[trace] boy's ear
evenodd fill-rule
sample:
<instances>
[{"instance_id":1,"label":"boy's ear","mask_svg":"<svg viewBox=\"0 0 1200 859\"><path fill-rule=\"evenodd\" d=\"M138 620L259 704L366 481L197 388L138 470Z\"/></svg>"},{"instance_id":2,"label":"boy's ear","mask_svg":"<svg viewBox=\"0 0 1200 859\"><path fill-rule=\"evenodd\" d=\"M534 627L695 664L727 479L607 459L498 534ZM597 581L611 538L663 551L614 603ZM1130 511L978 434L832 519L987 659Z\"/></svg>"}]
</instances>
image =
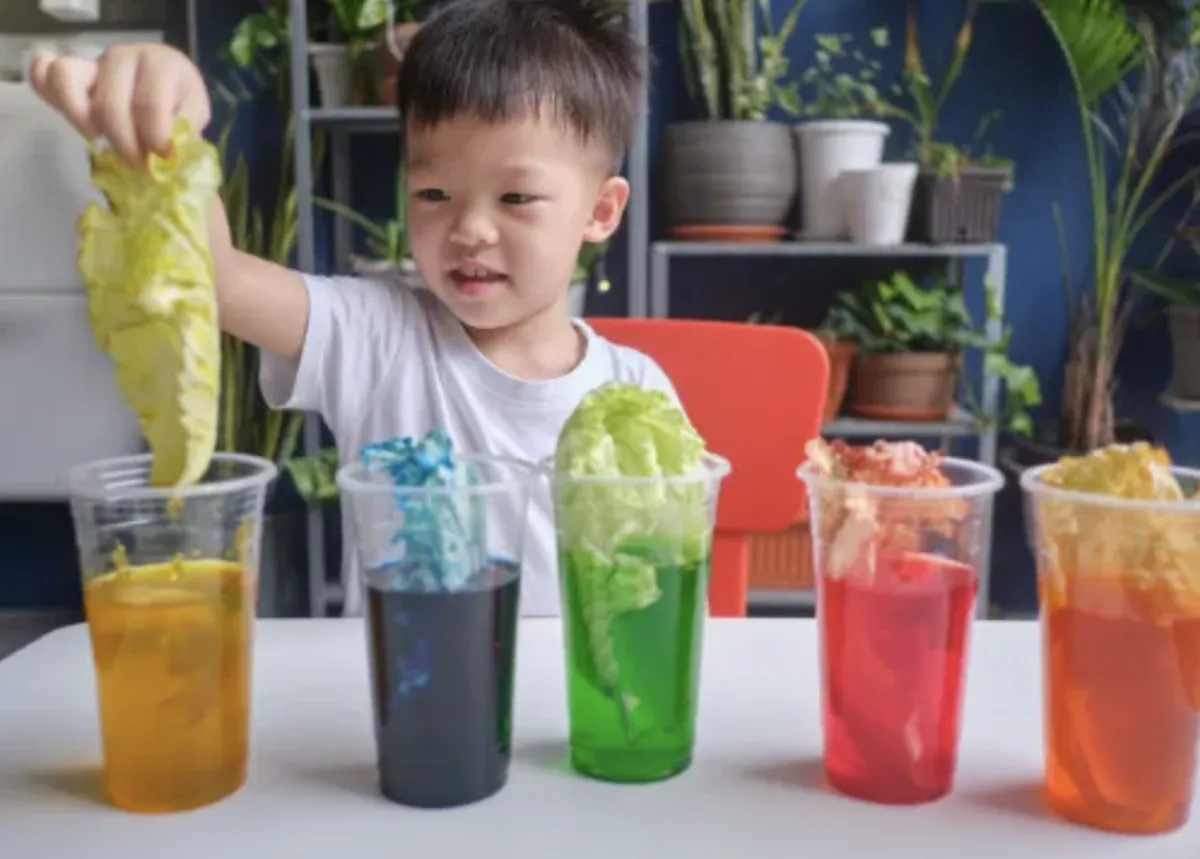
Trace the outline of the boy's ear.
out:
<instances>
[{"instance_id":1,"label":"boy's ear","mask_svg":"<svg viewBox=\"0 0 1200 859\"><path fill-rule=\"evenodd\" d=\"M586 226L583 238L585 242L596 243L604 241L611 237L619 225L630 194L629 182L621 176L613 176L605 180L599 190L591 219Z\"/></svg>"}]
</instances>

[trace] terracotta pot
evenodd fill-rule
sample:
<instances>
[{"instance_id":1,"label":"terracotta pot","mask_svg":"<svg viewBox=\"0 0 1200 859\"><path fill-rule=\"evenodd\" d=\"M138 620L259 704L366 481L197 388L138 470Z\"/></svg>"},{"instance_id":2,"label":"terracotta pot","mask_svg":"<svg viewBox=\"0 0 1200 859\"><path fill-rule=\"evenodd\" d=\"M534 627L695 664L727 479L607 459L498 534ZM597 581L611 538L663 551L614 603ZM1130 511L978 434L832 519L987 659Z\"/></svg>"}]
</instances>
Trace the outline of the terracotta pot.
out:
<instances>
[{"instance_id":1,"label":"terracotta pot","mask_svg":"<svg viewBox=\"0 0 1200 859\"><path fill-rule=\"evenodd\" d=\"M835 420L841 409L845 399L851 370L857 351L857 344L851 340L839 339L822 333L817 335L826 349L829 358L830 368L827 398L823 421L828 422Z\"/></svg>"},{"instance_id":2,"label":"terracotta pot","mask_svg":"<svg viewBox=\"0 0 1200 859\"><path fill-rule=\"evenodd\" d=\"M859 357L851 388L850 409L857 414L873 419L906 421L933 421L946 419L953 406L957 380L961 365L961 353L867 353Z\"/></svg>"},{"instance_id":3,"label":"terracotta pot","mask_svg":"<svg viewBox=\"0 0 1200 859\"><path fill-rule=\"evenodd\" d=\"M371 50L372 63L375 73L374 90L373 94L377 103L382 106L395 106L397 97L397 87L400 62L412 39L420 28L420 23L402 23L394 26L392 43L385 39L373 46ZM395 52L400 53L398 58Z\"/></svg>"}]
</instances>

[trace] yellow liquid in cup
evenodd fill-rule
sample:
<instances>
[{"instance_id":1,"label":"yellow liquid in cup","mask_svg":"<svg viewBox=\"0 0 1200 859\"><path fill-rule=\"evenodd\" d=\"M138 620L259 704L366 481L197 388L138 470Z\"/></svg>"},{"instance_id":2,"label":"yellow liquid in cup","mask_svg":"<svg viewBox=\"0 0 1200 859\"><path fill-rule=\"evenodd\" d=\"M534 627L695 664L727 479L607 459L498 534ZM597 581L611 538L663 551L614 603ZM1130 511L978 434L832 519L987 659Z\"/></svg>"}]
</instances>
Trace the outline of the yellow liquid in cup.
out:
<instances>
[{"instance_id":1,"label":"yellow liquid in cup","mask_svg":"<svg viewBox=\"0 0 1200 859\"><path fill-rule=\"evenodd\" d=\"M115 806L135 812L173 812L207 805L235 792L245 781L248 755L252 626L255 613L254 577L238 564L224 561L179 559L169 563L123 568L85 583L84 599L97 677L106 795Z\"/></svg>"}]
</instances>

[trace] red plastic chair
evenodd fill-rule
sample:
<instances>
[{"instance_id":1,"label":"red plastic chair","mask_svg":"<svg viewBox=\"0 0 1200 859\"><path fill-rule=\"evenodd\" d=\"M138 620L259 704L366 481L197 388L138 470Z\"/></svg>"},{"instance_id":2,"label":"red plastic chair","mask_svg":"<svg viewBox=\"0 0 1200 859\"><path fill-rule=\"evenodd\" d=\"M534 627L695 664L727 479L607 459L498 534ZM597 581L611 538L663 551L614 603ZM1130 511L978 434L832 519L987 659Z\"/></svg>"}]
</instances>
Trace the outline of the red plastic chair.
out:
<instances>
[{"instance_id":1,"label":"red plastic chair","mask_svg":"<svg viewBox=\"0 0 1200 859\"><path fill-rule=\"evenodd\" d=\"M709 592L710 613L714 616L745 617L747 600L749 533L783 530L799 520L805 513L805 493L794 472L804 458L805 443L819 434L829 378L827 351L813 335L797 328L724 322L665 319L596 318L587 320L598 333L612 341L638 349L653 358L670 377L691 420L712 451L730 460L733 470L722 486L718 507Z\"/></svg>"}]
</instances>

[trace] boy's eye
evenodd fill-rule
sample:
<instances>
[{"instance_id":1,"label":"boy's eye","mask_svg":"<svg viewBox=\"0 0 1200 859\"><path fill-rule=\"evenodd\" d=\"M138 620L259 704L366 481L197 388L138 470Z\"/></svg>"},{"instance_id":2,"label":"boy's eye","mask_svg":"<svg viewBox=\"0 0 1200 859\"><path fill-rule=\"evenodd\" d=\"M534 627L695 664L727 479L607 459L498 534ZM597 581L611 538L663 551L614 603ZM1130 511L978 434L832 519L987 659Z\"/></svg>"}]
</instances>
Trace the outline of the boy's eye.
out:
<instances>
[{"instance_id":1,"label":"boy's eye","mask_svg":"<svg viewBox=\"0 0 1200 859\"><path fill-rule=\"evenodd\" d=\"M427 202L441 202L448 198L442 189L430 188L432 189L422 189L416 192L417 199Z\"/></svg>"},{"instance_id":2,"label":"boy's eye","mask_svg":"<svg viewBox=\"0 0 1200 859\"><path fill-rule=\"evenodd\" d=\"M512 192L502 195L501 200L503 203L511 205L521 205L531 203L536 199L533 195Z\"/></svg>"}]
</instances>

